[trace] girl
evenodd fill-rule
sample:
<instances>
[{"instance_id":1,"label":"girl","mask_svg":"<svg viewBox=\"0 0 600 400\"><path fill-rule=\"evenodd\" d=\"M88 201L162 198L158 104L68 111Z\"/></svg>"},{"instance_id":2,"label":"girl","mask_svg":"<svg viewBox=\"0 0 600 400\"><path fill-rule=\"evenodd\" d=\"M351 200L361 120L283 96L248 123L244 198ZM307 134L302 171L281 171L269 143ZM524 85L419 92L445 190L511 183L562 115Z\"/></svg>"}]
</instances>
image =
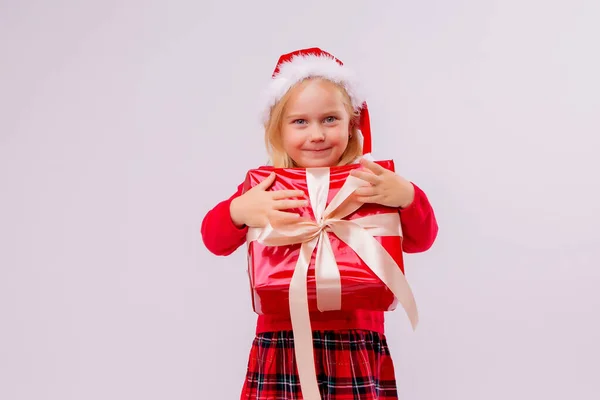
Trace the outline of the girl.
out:
<instances>
[{"instance_id":1,"label":"girl","mask_svg":"<svg viewBox=\"0 0 600 400\"><path fill-rule=\"evenodd\" d=\"M424 252L431 247L437 235L437 223L431 206L424 192L411 182L361 156L370 151L370 129L367 109L350 72L333 56L317 48L311 48L283 55L277 64L269 90L268 103L265 108L265 141L274 167L328 167L360 162L363 168L353 170L352 175L371 183L355 192L357 199L365 203L377 203L398 209L401 216L403 235L403 250L408 253ZM351 312L331 311L311 314L315 360L321 396L325 400L366 400L398 398L393 364L384 333L384 313L357 309ZM276 176L272 175L243 195L241 184L236 193L210 210L203 220L201 231L205 246L215 255L229 255L245 243L248 227L264 227L268 221L294 219L299 216L286 210L308 206L303 191L267 191ZM289 316L259 315L241 399L302 399L295 359L291 322Z\"/></svg>"}]
</instances>

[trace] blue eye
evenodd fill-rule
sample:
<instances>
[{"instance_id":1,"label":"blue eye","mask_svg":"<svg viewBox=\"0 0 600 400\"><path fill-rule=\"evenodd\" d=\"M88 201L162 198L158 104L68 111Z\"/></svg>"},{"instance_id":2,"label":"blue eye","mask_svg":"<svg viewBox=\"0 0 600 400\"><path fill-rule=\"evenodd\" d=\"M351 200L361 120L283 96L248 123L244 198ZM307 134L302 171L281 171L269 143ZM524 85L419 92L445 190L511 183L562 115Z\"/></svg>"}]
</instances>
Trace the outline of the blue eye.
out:
<instances>
[{"instance_id":1,"label":"blue eye","mask_svg":"<svg viewBox=\"0 0 600 400\"><path fill-rule=\"evenodd\" d=\"M326 118L325 117L324 122L328 123L332 123L336 121L338 117L330 116Z\"/></svg>"},{"instance_id":2,"label":"blue eye","mask_svg":"<svg viewBox=\"0 0 600 400\"><path fill-rule=\"evenodd\" d=\"M302 119L297 119L292 122L294 124L302 124L306 122L306 120Z\"/></svg>"}]
</instances>

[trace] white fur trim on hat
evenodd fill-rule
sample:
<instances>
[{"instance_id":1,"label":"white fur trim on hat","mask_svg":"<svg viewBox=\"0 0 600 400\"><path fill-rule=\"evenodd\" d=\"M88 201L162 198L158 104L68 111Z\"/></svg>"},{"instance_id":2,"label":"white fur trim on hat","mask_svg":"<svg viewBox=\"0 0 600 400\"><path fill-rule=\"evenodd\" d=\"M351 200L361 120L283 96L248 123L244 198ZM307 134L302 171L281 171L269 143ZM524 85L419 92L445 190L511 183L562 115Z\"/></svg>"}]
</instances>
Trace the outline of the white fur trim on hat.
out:
<instances>
[{"instance_id":1,"label":"white fur trim on hat","mask_svg":"<svg viewBox=\"0 0 600 400\"><path fill-rule=\"evenodd\" d=\"M310 77L320 77L326 79L342 86L347 92L350 97L353 106L355 110L359 110L365 101L364 95L361 91L356 78L353 72L347 68L341 65L332 57L325 55L310 55L295 55L290 61L286 61L280 64L278 73L272 79L267 89L264 94L264 107L262 115L263 122L267 121L270 115L271 108L296 84Z\"/></svg>"}]
</instances>

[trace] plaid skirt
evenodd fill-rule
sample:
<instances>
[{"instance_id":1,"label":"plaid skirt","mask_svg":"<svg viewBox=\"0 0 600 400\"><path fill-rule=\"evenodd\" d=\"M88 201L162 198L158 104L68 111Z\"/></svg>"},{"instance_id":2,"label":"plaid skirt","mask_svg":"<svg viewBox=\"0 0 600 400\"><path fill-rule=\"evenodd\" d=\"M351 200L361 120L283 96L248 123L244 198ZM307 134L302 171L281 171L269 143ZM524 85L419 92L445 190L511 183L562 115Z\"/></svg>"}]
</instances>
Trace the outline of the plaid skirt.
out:
<instances>
[{"instance_id":1,"label":"plaid skirt","mask_svg":"<svg viewBox=\"0 0 600 400\"><path fill-rule=\"evenodd\" d=\"M394 368L385 336L376 332L357 330L317 332L313 332L316 371L322 400L389 400L398 399ZM259 334L254 340L250 353L247 373L240 400L296 400L302 398L295 358L293 334L288 331Z\"/></svg>"}]
</instances>

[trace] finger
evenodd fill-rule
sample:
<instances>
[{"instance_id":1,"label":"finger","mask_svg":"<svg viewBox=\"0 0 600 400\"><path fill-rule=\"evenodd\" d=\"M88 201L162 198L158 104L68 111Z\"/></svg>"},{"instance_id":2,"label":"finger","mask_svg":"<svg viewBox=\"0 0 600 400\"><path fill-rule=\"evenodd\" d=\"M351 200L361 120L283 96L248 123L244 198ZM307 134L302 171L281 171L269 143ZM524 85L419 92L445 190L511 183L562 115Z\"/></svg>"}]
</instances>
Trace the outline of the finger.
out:
<instances>
[{"instance_id":1,"label":"finger","mask_svg":"<svg viewBox=\"0 0 600 400\"><path fill-rule=\"evenodd\" d=\"M300 215L296 213L274 210L269 213L268 218L272 225L278 224L282 224L299 221Z\"/></svg>"},{"instance_id":2,"label":"finger","mask_svg":"<svg viewBox=\"0 0 600 400\"><path fill-rule=\"evenodd\" d=\"M279 200L275 202L274 209L277 210L281 210L306 207L310 204L307 200Z\"/></svg>"},{"instance_id":3,"label":"finger","mask_svg":"<svg viewBox=\"0 0 600 400\"><path fill-rule=\"evenodd\" d=\"M380 204L380 203L382 199L380 195L375 195L371 196L356 196L355 198L358 202L365 203L373 203Z\"/></svg>"},{"instance_id":4,"label":"finger","mask_svg":"<svg viewBox=\"0 0 600 400\"><path fill-rule=\"evenodd\" d=\"M306 193L301 190L277 190L272 192L272 199L277 200L289 198L306 198Z\"/></svg>"},{"instance_id":5,"label":"finger","mask_svg":"<svg viewBox=\"0 0 600 400\"><path fill-rule=\"evenodd\" d=\"M386 169L378 164L363 157L363 158L360 159L360 164L364 167L371 171L375 174L378 175L382 174L387 171Z\"/></svg>"},{"instance_id":6,"label":"finger","mask_svg":"<svg viewBox=\"0 0 600 400\"><path fill-rule=\"evenodd\" d=\"M269 188L273 183L274 181L276 176L275 172L272 172L271 174L258 184L254 187L258 190L265 190Z\"/></svg>"},{"instance_id":7,"label":"finger","mask_svg":"<svg viewBox=\"0 0 600 400\"><path fill-rule=\"evenodd\" d=\"M355 196L359 197L370 196L374 196L379 194L377 188L376 188L372 186L364 186L366 187L361 187L356 189L354 192Z\"/></svg>"},{"instance_id":8,"label":"finger","mask_svg":"<svg viewBox=\"0 0 600 400\"><path fill-rule=\"evenodd\" d=\"M373 185L375 185L381 182L381 178L368 170L352 170L351 175L356 177L369 183Z\"/></svg>"}]
</instances>

